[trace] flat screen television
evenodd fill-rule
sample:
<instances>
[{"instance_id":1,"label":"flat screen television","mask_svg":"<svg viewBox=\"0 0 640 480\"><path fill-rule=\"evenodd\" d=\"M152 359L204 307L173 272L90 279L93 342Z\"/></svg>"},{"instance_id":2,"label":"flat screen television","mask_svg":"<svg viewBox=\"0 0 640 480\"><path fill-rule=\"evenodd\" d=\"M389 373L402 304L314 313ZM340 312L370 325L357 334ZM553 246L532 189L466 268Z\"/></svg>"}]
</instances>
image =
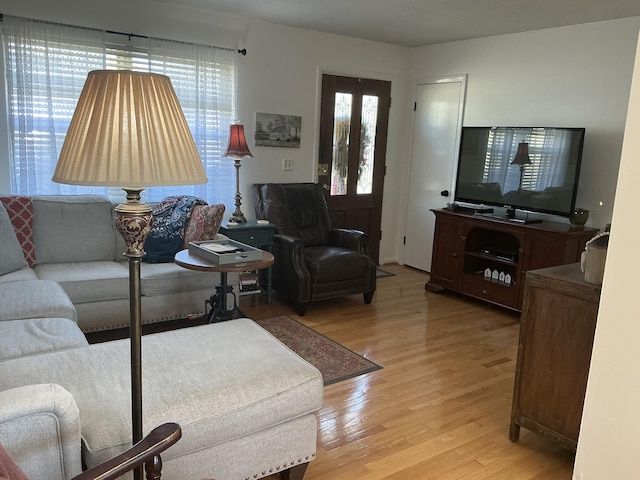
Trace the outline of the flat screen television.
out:
<instances>
[{"instance_id":1,"label":"flat screen television","mask_svg":"<svg viewBox=\"0 0 640 480\"><path fill-rule=\"evenodd\" d=\"M507 207L507 217L514 218L516 209L530 212L538 212L567 217L571 216L574 210L579 178L585 132L585 128L541 127L463 127L462 131L455 188L454 201L482 205Z\"/></svg>"}]
</instances>

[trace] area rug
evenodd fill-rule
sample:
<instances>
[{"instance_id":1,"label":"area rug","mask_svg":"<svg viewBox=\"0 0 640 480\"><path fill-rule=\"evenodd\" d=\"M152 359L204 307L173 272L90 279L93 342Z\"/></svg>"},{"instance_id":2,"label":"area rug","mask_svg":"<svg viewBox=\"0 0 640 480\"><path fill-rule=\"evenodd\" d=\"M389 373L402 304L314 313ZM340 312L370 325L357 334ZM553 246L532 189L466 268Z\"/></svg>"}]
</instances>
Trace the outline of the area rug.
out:
<instances>
[{"instance_id":1,"label":"area rug","mask_svg":"<svg viewBox=\"0 0 640 480\"><path fill-rule=\"evenodd\" d=\"M283 315L258 320L254 320L301 357L316 367L321 372L325 386L374 371L383 368L369 360L295 320Z\"/></svg>"},{"instance_id":2,"label":"area rug","mask_svg":"<svg viewBox=\"0 0 640 480\"><path fill-rule=\"evenodd\" d=\"M380 278L387 277L395 276L395 274L391 272L386 271L379 268L378 268L376 272L376 278Z\"/></svg>"}]
</instances>

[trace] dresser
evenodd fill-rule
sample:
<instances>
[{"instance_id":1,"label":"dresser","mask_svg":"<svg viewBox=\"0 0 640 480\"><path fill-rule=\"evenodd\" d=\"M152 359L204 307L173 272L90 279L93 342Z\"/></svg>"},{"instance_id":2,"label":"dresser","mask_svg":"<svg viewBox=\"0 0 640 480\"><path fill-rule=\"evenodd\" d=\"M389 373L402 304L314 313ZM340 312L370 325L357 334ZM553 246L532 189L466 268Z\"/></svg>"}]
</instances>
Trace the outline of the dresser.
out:
<instances>
[{"instance_id":1,"label":"dresser","mask_svg":"<svg viewBox=\"0 0 640 480\"><path fill-rule=\"evenodd\" d=\"M514 442L518 440L521 427L525 427L571 450L576 450L581 421L600 297L601 287L586 283L578 263L528 271L526 277L520 330L509 438Z\"/></svg>"}]
</instances>

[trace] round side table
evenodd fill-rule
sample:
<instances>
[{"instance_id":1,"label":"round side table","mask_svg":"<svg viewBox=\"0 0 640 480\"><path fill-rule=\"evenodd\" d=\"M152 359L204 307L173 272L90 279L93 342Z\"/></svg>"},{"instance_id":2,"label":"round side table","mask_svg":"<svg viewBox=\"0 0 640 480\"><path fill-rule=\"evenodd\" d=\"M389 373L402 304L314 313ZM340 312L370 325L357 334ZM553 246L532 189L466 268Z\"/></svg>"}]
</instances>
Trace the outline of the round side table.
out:
<instances>
[{"instance_id":1,"label":"round side table","mask_svg":"<svg viewBox=\"0 0 640 480\"><path fill-rule=\"evenodd\" d=\"M238 307L237 299L232 286L227 283L227 273L232 272L237 272L239 273L250 270L258 270L270 267L274 261L274 256L269 252L262 250L262 259L253 261L242 262L226 264L217 264L194 254L190 253L188 249L179 251L175 256L174 261L177 265L187 269L199 271L216 272L220 273L220 283L215 287L215 291L207 302L212 307L207 316L208 323L212 323L229 320L238 316L245 316ZM228 305L227 297L230 293L233 298L233 305Z\"/></svg>"}]
</instances>

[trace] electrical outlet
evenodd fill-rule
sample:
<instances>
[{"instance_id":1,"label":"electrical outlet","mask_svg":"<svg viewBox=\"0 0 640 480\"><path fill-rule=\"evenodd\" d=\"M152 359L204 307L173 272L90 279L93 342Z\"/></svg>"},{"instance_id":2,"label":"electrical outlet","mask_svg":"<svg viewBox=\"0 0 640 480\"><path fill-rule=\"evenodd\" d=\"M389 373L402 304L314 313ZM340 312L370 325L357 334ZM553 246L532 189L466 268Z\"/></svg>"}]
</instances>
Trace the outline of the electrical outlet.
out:
<instances>
[{"instance_id":1,"label":"electrical outlet","mask_svg":"<svg viewBox=\"0 0 640 480\"><path fill-rule=\"evenodd\" d=\"M282 167L283 171L292 171L293 169L293 160L291 159L283 159L283 165Z\"/></svg>"}]
</instances>

